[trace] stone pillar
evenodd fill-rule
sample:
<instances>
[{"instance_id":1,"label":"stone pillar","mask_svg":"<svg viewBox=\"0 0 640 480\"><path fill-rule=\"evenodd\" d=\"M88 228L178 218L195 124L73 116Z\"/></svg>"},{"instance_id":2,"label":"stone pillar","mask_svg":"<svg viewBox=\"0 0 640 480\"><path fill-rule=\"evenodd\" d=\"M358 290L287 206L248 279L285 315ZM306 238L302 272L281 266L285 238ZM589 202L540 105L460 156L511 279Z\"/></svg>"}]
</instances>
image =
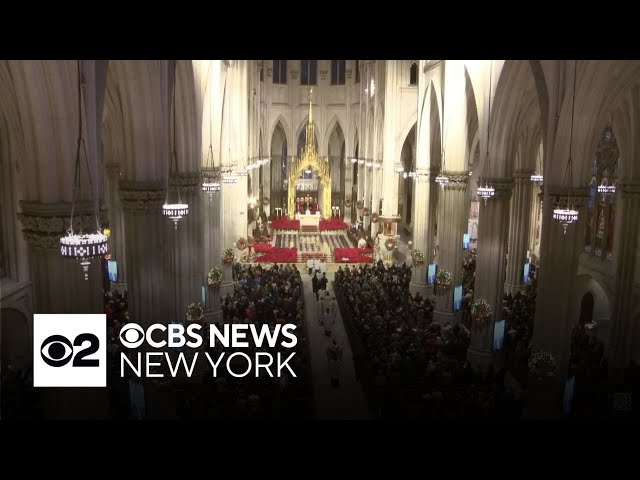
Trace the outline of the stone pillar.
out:
<instances>
[{"instance_id":1,"label":"stone pillar","mask_svg":"<svg viewBox=\"0 0 640 480\"><path fill-rule=\"evenodd\" d=\"M585 212L583 207L587 197L576 198L575 190L572 195L574 208L579 211L578 222L567 227L565 234L560 223L552 218L558 199L566 195L566 188L546 185L542 216L541 263L538 278L535 318L532 341L532 351L543 350L555 356L558 361L558 377L566 377L570 353L571 331L577 320L579 305L573 304L574 288L583 233ZM561 205L566 205L564 198Z\"/></svg>"},{"instance_id":2,"label":"stone pillar","mask_svg":"<svg viewBox=\"0 0 640 480\"><path fill-rule=\"evenodd\" d=\"M424 297L434 297L434 286L427 284L427 273L428 265L433 261L434 235L436 218L437 192L438 185L434 182L438 170L418 170L419 175L416 179L414 189L415 193L413 223L413 248L424 252L425 262L422 266L412 265L412 277L410 285L411 294L419 293Z\"/></svg>"},{"instance_id":3,"label":"stone pillar","mask_svg":"<svg viewBox=\"0 0 640 480\"><path fill-rule=\"evenodd\" d=\"M203 261L204 259L203 278L205 285L205 298L206 302L205 309L206 313L205 315L209 323L221 321L222 315L220 300L220 288L211 288L206 281L209 270L215 267L223 271L221 258L223 250L226 248L223 244L221 230L221 218L222 212L221 208L222 198L222 194L218 192L203 200L202 205L202 216L204 244Z\"/></svg>"},{"instance_id":4,"label":"stone pillar","mask_svg":"<svg viewBox=\"0 0 640 480\"><path fill-rule=\"evenodd\" d=\"M342 159L345 165L344 186L344 200L343 205L341 209L341 216L344 221L351 221L351 207L347 207L348 202L353 203L352 193L353 183L353 165L351 162L349 157L345 158L347 159Z\"/></svg>"},{"instance_id":5,"label":"stone pillar","mask_svg":"<svg viewBox=\"0 0 640 480\"><path fill-rule=\"evenodd\" d=\"M22 223L23 231L29 250L30 276L33 283L34 313L104 313L102 257L91 260L88 280L86 280L81 266L78 261L62 257L60 253L60 237L65 236L69 226L71 203L44 203L20 201L22 213L18 215ZM90 232L96 230L96 219L93 202L76 202L74 214L74 232ZM101 225L106 225L107 212L100 211Z\"/></svg>"},{"instance_id":6,"label":"stone pillar","mask_svg":"<svg viewBox=\"0 0 640 480\"><path fill-rule=\"evenodd\" d=\"M139 182L122 180L120 184L120 194L124 213L126 244L126 258L128 270L129 319L146 327L154 323L168 324L173 318L174 305L171 290L174 281L168 274L167 262L171 262L171 258L167 258L167 237L175 232L173 223L162 215L162 207L166 198L166 186L156 182Z\"/></svg>"},{"instance_id":7,"label":"stone pillar","mask_svg":"<svg viewBox=\"0 0 640 480\"><path fill-rule=\"evenodd\" d=\"M110 237L109 246L112 259L116 261L118 270L117 275L118 280L114 284L117 289L123 291L127 289L126 280L127 276L125 244L124 219L119 191L119 183L121 175L121 168L119 164L112 163L106 165L106 179L105 198L108 206L109 216Z\"/></svg>"},{"instance_id":8,"label":"stone pillar","mask_svg":"<svg viewBox=\"0 0 640 480\"><path fill-rule=\"evenodd\" d=\"M387 60L384 85L384 96L385 108L383 122L383 183L382 187L383 205L383 215L389 216L398 214L398 174L394 171L396 162L400 160L400 154L397 143L396 136L399 120L400 90L401 66L403 61Z\"/></svg>"},{"instance_id":9,"label":"stone pillar","mask_svg":"<svg viewBox=\"0 0 640 480\"><path fill-rule=\"evenodd\" d=\"M508 255L506 281L504 286L505 292L513 294L523 289L523 269L527 256L528 243L531 220L532 192L533 192L530 178L533 170L520 170L515 173L514 179L515 183L511 203L509 227Z\"/></svg>"},{"instance_id":10,"label":"stone pillar","mask_svg":"<svg viewBox=\"0 0 640 480\"><path fill-rule=\"evenodd\" d=\"M491 307L493 312L492 318L482 325L478 325L473 319L471 333L471 341L467 357L473 367L485 371L493 362L493 345L494 323L502 319L502 306L506 265L506 250L509 227L509 211L511 192L514 183L509 179L489 179L490 184L496 189L494 197L486 201L480 200L478 235L478 250L475 280L474 300L483 299L487 301Z\"/></svg>"},{"instance_id":11,"label":"stone pillar","mask_svg":"<svg viewBox=\"0 0 640 480\"><path fill-rule=\"evenodd\" d=\"M616 380L621 380L623 371L633 359L637 327L634 323L635 303L631 301L634 284L638 239L640 232L638 221L640 217L640 181L633 182L620 182L617 187L616 212L616 234L618 247L615 254L616 267L615 282L611 301L612 309L610 338L608 351L611 377Z\"/></svg>"},{"instance_id":12,"label":"stone pillar","mask_svg":"<svg viewBox=\"0 0 640 480\"><path fill-rule=\"evenodd\" d=\"M469 208L467 192L469 177L468 171L444 173L449 177L449 182L440 193L438 203L439 215L438 232L440 249L438 269L446 269L451 273L453 281L452 287L445 292L436 292L436 306L433 319L442 324L449 322L454 324L458 322L460 317L460 312L453 312L453 293L454 287L462 283L463 233L467 230Z\"/></svg>"},{"instance_id":13,"label":"stone pillar","mask_svg":"<svg viewBox=\"0 0 640 480\"><path fill-rule=\"evenodd\" d=\"M180 198L189 205L189 214L179 221L178 226L169 237L170 241L168 243L171 277L175 283L174 295L176 304L174 320L186 321L186 307L193 302L201 302L202 290L206 277L203 273L202 264L203 246L200 175L195 173L186 173L173 176L170 180L170 185L173 191L179 186Z\"/></svg>"},{"instance_id":14,"label":"stone pillar","mask_svg":"<svg viewBox=\"0 0 640 480\"><path fill-rule=\"evenodd\" d=\"M381 170L378 168L372 168L372 199L370 209L372 215L375 212L379 214L379 207L380 195L381 191L380 178ZM371 223L371 238L375 239L378 233L380 226L379 220L377 223Z\"/></svg>"}]
</instances>

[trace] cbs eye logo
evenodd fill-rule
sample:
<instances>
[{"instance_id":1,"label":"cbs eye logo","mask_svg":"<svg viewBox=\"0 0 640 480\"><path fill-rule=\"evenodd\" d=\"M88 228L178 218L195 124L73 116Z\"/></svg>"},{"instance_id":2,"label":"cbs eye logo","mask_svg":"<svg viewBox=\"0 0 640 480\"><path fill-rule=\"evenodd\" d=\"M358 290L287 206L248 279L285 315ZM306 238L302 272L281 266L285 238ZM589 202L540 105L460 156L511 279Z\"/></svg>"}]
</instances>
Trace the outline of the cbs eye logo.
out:
<instances>
[{"instance_id":1,"label":"cbs eye logo","mask_svg":"<svg viewBox=\"0 0 640 480\"><path fill-rule=\"evenodd\" d=\"M99 359L86 359L85 357L89 356L97 352L99 348L100 342L97 336L89 333L84 333L75 337L73 344L65 337L61 335L54 335L50 336L43 341L41 351L42 360L51 367L61 367L67 365L73 356L72 367L99 367ZM74 355L74 346L78 347L82 347L88 340L89 346L80 350Z\"/></svg>"},{"instance_id":2,"label":"cbs eye logo","mask_svg":"<svg viewBox=\"0 0 640 480\"><path fill-rule=\"evenodd\" d=\"M107 323L105 314L34 314L33 346L34 374L34 387L106 387L106 337Z\"/></svg>"}]
</instances>

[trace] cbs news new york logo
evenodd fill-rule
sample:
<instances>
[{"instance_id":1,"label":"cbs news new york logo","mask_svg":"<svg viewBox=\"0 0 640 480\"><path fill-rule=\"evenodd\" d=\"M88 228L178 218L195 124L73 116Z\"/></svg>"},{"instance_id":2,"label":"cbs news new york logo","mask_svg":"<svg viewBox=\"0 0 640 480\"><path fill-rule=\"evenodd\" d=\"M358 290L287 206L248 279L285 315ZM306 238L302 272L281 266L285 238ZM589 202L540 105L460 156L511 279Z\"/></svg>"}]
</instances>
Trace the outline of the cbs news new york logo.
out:
<instances>
[{"instance_id":1,"label":"cbs news new york logo","mask_svg":"<svg viewBox=\"0 0 640 480\"><path fill-rule=\"evenodd\" d=\"M34 314L34 387L106 387L106 314Z\"/></svg>"}]
</instances>

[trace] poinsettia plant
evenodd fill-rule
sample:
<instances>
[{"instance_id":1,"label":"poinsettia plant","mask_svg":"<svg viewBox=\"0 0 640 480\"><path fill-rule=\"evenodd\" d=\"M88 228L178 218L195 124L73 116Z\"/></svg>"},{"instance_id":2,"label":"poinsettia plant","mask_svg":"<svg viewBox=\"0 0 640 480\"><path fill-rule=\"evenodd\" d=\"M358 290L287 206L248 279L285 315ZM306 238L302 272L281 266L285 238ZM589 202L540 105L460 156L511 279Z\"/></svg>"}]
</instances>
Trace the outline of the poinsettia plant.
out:
<instances>
[{"instance_id":1,"label":"poinsettia plant","mask_svg":"<svg viewBox=\"0 0 640 480\"><path fill-rule=\"evenodd\" d=\"M364 207L363 211L363 215L366 216L370 215L369 214L369 209L368 207Z\"/></svg>"},{"instance_id":2,"label":"poinsettia plant","mask_svg":"<svg viewBox=\"0 0 640 480\"><path fill-rule=\"evenodd\" d=\"M352 205L352 203L351 199L347 199L345 202L345 207L350 208Z\"/></svg>"},{"instance_id":3,"label":"poinsettia plant","mask_svg":"<svg viewBox=\"0 0 640 480\"><path fill-rule=\"evenodd\" d=\"M378 213L374 212L371 215L371 222L374 223L378 223L379 219L378 218Z\"/></svg>"},{"instance_id":4,"label":"poinsettia plant","mask_svg":"<svg viewBox=\"0 0 640 480\"><path fill-rule=\"evenodd\" d=\"M208 285L214 288L218 288L221 284L222 274L221 270L215 267L213 267L208 273L207 277L208 283Z\"/></svg>"},{"instance_id":5,"label":"poinsettia plant","mask_svg":"<svg viewBox=\"0 0 640 480\"><path fill-rule=\"evenodd\" d=\"M362 200L358 200L360 201L357 201L356 205L357 209L362 209L364 205L364 204Z\"/></svg>"},{"instance_id":6,"label":"poinsettia plant","mask_svg":"<svg viewBox=\"0 0 640 480\"><path fill-rule=\"evenodd\" d=\"M235 258L235 254L232 248L228 248L223 251L222 259L223 263L228 264L233 262Z\"/></svg>"},{"instance_id":7,"label":"poinsettia plant","mask_svg":"<svg viewBox=\"0 0 640 480\"><path fill-rule=\"evenodd\" d=\"M452 283L452 275L448 270L444 269L439 269L436 276L436 283L438 287L443 288L447 288L451 287Z\"/></svg>"},{"instance_id":8,"label":"poinsettia plant","mask_svg":"<svg viewBox=\"0 0 640 480\"><path fill-rule=\"evenodd\" d=\"M534 375L538 377L553 377L557 368L557 361L553 355L544 351L536 351L530 357L528 363L529 371Z\"/></svg>"},{"instance_id":9,"label":"poinsettia plant","mask_svg":"<svg viewBox=\"0 0 640 480\"><path fill-rule=\"evenodd\" d=\"M199 302L193 302L187 306L186 317L189 322L196 322L201 321L204 317L204 309L203 305Z\"/></svg>"},{"instance_id":10,"label":"poinsettia plant","mask_svg":"<svg viewBox=\"0 0 640 480\"><path fill-rule=\"evenodd\" d=\"M412 260L414 265L419 266L424 264L425 262L425 256L424 251L418 249L414 249L411 253Z\"/></svg>"}]
</instances>

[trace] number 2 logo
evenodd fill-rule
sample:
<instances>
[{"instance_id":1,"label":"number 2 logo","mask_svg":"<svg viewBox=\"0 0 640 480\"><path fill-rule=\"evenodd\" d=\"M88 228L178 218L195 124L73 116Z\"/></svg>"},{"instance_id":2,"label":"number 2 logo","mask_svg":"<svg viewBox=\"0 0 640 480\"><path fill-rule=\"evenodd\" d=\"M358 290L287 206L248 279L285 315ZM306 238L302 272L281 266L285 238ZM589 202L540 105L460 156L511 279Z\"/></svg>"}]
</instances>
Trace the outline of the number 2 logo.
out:
<instances>
[{"instance_id":1,"label":"number 2 logo","mask_svg":"<svg viewBox=\"0 0 640 480\"><path fill-rule=\"evenodd\" d=\"M87 359L86 357L90 356L98 351L100 342L96 335L88 333L84 333L77 336L72 343L69 339L61 335L52 335L48 337L42 342L41 349L41 357L46 364L53 367L61 367L69 363L73 356L72 367L99 367L99 359ZM74 355L74 347L83 347L87 341L89 345L81 349Z\"/></svg>"}]
</instances>

